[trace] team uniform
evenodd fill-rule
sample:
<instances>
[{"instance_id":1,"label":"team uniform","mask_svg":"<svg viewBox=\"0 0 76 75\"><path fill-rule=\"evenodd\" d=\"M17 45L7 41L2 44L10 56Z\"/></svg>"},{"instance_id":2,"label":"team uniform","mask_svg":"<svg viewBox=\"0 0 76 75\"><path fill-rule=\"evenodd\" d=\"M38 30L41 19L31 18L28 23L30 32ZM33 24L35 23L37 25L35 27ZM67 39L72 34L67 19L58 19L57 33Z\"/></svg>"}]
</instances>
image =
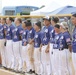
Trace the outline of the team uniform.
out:
<instances>
[{"instance_id":1,"label":"team uniform","mask_svg":"<svg viewBox=\"0 0 76 75\"><path fill-rule=\"evenodd\" d=\"M53 74L55 75L59 75L59 65L60 65L59 61L60 63L59 58L59 54L60 42L59 41L62 35L62 33L56 34L55 32L55 37L53 41L53 53L52 58L53 56L52 60L53 58L53 65L52 63L53 70Z\"/></svg>"},{"instance_id":2,"label":"team uniform","mask_svg":"<svg viewBox=\"0 0 76 75\"><path fill-rule=\"evenodd\" d=\"M41 54L41 59L43 67L43 74L41 75L50 75L51 74L50 61L50 56L49 51L47 54L45 51L50 41L50 35L49 34L52 29L52 27L50 26L47 27L45 26L42 31L42 37L41 35L42 40L41 41L42 45Z\"/></svg>"},{"instance_id":3,"label":"team uniform","mask_svg":"<svg viewBox=\"0 0 76 75\"><path fill-rule=\"evenodd\" d=\"M34 41L34 59L35 71L38 75L41 74L41 60L40 55L41 57L40 51L41 39L41 35L42 37L41 32L42 31L37 31L39 32L35 32Z\"/></svg>"},{"instance_id":4,"label":"team uniform","mask_svg":"<svg viewBox=\"0 0 76 75\"><path fill-rule=\"evenodd\" d=\"M28 30L26 29L27 30L23 30L22 39L22 49L21 53L22 61L23 65L22 63L23 72L26 72L26 68L27 68L26 64L27 58L27 38ZM26 43L26 46L23 44Z\"/></svg>"},{"instance_id":5,"label":"team uniform","mask_svg":"<svg viewBox=\"0 0 76 75\"><path fill-rule=\"evenodd\" d=\"M70 74L69 67L69 52L68 45L71 45L71 41L70 36L68 32L64 32L64 33L55 34L55 38L53 42L53 65L51 66L55 67L53 69L53 74L59 75L63 75Z\"/></svg>"},{"instance_id":6,"label":"team uniform","mask_svg":"<svg viewBox=\"0 0 76 75\"><path fill-rule=\"evenodd\" d=\"M53 26L52 29L50 32L50 63L52 72L53 74L53 68L55 68L51 65L53 65L53 55L52 57L53 53L53 42L55 35L55 31Z\"/></svg>"},{"instance_id":7,"label":"team uniform","mask_svg":"<svg viewBox=\"0 0 76 75\"><path fill-rule=\"evenodd\" d=\"M27 63L26 61L27 68L27 72L31 70L34 71L34 61L33 57L34 53L34 43L30 44L28 43L27 46L27 52L28 50L27 55ZM27 42L29 42L31 39L34 39L35 31L32 27L29 31L28 29Z\"/></svg>"},{"instance_id":8,"label":"team uniform","mask_svg":"<svg viewBox=\"0 0 76 75\"><path fill-rule=\"evenodd\" d=\"M3 25L0 24L0 50L2 61L2 66L5 67L6 67L6 63L5 56L5 48L4 45L5 41L4 37L5 39L4 33L4 29Z\"/></svg>"},{"instance_id":9,"label":"team uniform","mask_svg":"<svg viewBox=\"0 0 76 75\"><path fill-rule=\"evenodd\" d=\"M6 62L7 64L7 68L13 69L14 67L14 58L13 51L12 38L12 31L14 27L12 24L11 25L6 27L6 50L7 58L6 56L7 60Z\"/></svg>"},{"instance_id":10,"label":"team uniform","mask_svg":"<svg viewBox=\"0 0 76 75\"><path fill-rule=\"evenodd\" d=\"M60 46L61 50L59 51L60 61L59 59L60 63L60 65L61 69L60 67L61 75L68 75L66 74L70 75L72 73L69 73L73 70L70 70L70 52L68 48L69 45L71 45L71 38L69 33L68 32L64 32L62 36L61 37L63 38L60 38Z\"/></svg>"},{"instance_id":11,"label":"team uniform","mask_svg":"<svg viewBox=\"0 0 76 75\"><path fill-rule=\"evenodd\" d=\"M73 35L72 48L73 51L72 52L72 59L74 67L75 73L76 71L76 26L73 31Z\"/></svg>"},{"instance_id":12,"label":"team uniform","mask_svg":"<svg viewBox=\"0 0 76 75\"><path fill-rule=\"evenodd\" d=\"M22 46L21 41L21 37L23 30L21 25L20 25L16 27L12 30L13 36L13 40L12 38L13 42L13 49L15 60L15 66L14 70L19 71L23 70L22 69L22 65L21 52L21 44Z\"/></svg>"}]
</instances>

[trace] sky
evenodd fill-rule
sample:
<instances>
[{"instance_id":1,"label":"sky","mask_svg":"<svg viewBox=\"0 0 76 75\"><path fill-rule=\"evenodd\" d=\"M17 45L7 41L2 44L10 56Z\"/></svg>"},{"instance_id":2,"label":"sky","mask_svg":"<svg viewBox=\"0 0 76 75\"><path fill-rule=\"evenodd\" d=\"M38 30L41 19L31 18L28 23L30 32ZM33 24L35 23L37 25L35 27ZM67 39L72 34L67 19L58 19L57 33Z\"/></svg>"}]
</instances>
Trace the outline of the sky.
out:
<instances>
[{"instance_id":1,"label":"sky","mask_svg":"<svg viewBox=\"0 0 76 75\"><path fill-rule=\"evenodd\" d=\"M48 5L52 2L52 1L57 3L63 6L68 5L72 5L76 6L76 0L2 0L2 7L7 6L16 6L25 5L36 6L41 7L43 5L47 6Z\"/></svg>"},{"instance_id":2,"label":"sky","mask_svg":"<svg viewBox=\"0 0 76 75\"><path fill-rule=\"evenodd\" d=\"M6 6L23 6L28 5L26 6L30 5L28 6L34 6L41 7L43 5L47 6L51 4L51 3L55 4L54 3L56 4L56 2L58 6L59 4L59 8L60 7L68 5L76 6L76 0L0 0L0 14L2 12L2 8ZM57 9L57 8L56 7L56 9Z\"/></svg>"}]
</instances>

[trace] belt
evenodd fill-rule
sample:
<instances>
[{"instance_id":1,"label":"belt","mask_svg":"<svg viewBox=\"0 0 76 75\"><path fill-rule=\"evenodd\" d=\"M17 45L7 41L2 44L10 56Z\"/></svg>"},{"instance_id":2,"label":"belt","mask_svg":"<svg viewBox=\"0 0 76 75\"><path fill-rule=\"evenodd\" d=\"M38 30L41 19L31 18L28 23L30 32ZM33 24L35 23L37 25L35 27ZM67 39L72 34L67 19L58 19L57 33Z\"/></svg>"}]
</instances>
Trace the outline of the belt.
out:
<instances>
[{"instance_id":1,"label":"belt","mask_svg":"<svg viewBox=\"0 0 76 75\"><path fill-rule=\"evenodd\" d=\"M67 48L63 48L58 50L61 51L65 49L69 49Z\"/></svg>"},{"instance_id":2,"label":"belt","mask_svg":"<svg viewBox=\"0 0 76 75\"><path fill-rule=\"evenodd\" d=\"M44 46L48 44L42 44Z\"/></svg>"}]
</instances>

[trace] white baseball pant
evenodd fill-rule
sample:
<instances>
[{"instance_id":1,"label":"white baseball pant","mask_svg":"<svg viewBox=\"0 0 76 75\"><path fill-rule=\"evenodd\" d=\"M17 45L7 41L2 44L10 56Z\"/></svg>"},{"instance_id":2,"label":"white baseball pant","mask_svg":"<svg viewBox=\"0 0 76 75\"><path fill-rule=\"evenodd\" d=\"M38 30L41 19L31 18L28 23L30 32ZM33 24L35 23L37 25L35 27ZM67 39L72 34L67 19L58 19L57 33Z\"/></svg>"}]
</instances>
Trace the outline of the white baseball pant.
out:
<instances>
[{"instance_id":1,"label":"white baseball pant","mask_svg":"<svg viewBox=\"0 0 76 75\"><path fill-rule=\"evenodd\" d=\"M70 72L69 65L70 67L69 62L69 53L68 55L69 49L65 49L60 51L59 52L59 67L60 75L70 75Z\"/></svg>"},{"instance_id":2,"label":"white baseball pant","mask_svg":"<svg viewBox=\"0 0 76 75\"><path fill-rule=\"evenodd\" d=\"M0 50L2 62L2 66L6 67L6 60L5 49L4 42L5 44L5 39L0 39Z\"/></svg>"},{"instance_id":3,"label":"white baseball pant","mask_svg":"<svg viewBox=\"0 0 76 75\"><path fill-rule=\"evenodd\" d=\"M76 53L72 52L72 59L74 68L75 74L76 75Z\"/></svg>"},{"instance_id":4,"label":"white baseball pant","mask_svg":"<svg viewBox=\"0 0 76 75\"><path fill-rule=\"evenodd\" d=\"M53 75L59 75L59 71L58 73L59 69L59 50L57 49L53 49L53 53L52 58L53 62L52 60L53 64L52 62Z\"/></svg>"},{"instance_id":5,"label":"white baseball pant","mask_svg":"<svg viewBox=\"0 0 76 75\"><path fill-rule=\"evenodd\" d=\"M6 46L6 50L7 58L6 56L7 60L6 58L7 62L6 61L7 64L7 68L13 69L14 67L14 58L13 49L12 40L7 40Z\"/></svg>"},{"instance_id":6,"label":"white baseball pant","mask_svg":"<svg viewBox=\"0 0 76 75\"><path fill-rule=\"evenodd\" d=\"M51 75L53 72L53 68L55 67L52 67L53 61L53 45L54 44L50 43L50 51L49 49L50 55L50 63L51 71Z\"/></svg>"},{"instance_id":7,"label":"white baseball pant","mask_svg":"<svg viewBox=\"0 0 76 75\"><path fill-rule=\"evenodd\" d=\"M41 62L40 59L41 61L40 55L41 57L40 53L41 54L39 49L41 48L34 48L34 61L35 67L35 71L37 74L41 74Z\"/></svg>"},{"instance_id":8,"label":"white baseball pant","mask_svg":"<svg viewBox=\"0 0 76 75\"><path fill-rule=\"evenodd\" d=\"M30 71L31 68L33 72L34 70L34 44L27 44L27 59L26 64L27 68L27 72Z\"/></svg>"},{"instance_id":9,"label":"white baseball pant","mask_svg":"<svg viewBox=\"0 0 76 75\"><path fill-rule=\"evenodd\" d=\"M23 72L26 72L26 69L27 65L26 67L27 55L27 46L22 46L21 56L22 58L22 68Z\"/></svg>"},{"instance_id":10,"label":"white baseball pant","mask_svg":"<svg viewBox=\"0 0 76 75\"><path fill-rule=\"evenodd\" d=\"M70 72L70 67L69 60L70 58L68 52L69 54L69 50L67 49L65 49L61 51L58 50L60 49L53 49L53 65L52 63L53 70L53 74L56 75L71 75Z\"/></svg>"},{"instance_id":11,"label":"white baseball pant","mask_svg":"<svg viewBox=\"0 0 76 75\"><path fill-rule=\"evenodd\" d=\"M44 45L43 47L42 45L41 54L41 59L43 67L43 74L41 75L50 75L51 74L50 61L50 54L45 52L46 49L48 45Z\"/></svg>"},{"instance_id":12,"label":"white baseball pant","mask_svg":"<svg viewBox=\"0 0 76 75\"><path fill-rule=\"evenodd\" d=\"M20 41L16 42L13 42L13 48L14 56L15 62L14 60L15 66L14 70L18 71L16 70L21 71L22 69L22 62L20 52Z\"/></svg>"}]
</instances>

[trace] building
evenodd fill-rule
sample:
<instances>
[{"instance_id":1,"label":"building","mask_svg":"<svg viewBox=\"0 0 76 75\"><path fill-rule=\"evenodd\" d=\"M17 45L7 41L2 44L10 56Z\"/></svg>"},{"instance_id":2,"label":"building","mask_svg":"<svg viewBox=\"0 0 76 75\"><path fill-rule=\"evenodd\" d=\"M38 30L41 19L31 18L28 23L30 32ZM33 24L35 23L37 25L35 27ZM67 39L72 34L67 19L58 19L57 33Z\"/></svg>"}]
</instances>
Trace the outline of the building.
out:
<instances>
[{"instance_id":1,"label":"building","mask_svg":"<svg viewBox=\"0 0 76 75\"><path fill-rule=\"evenodd\" d=\"M18 6L12 7L8 6L10 7L4 7L2 11L2 14L5 15L29 15L31 11L33 11L39 9L38 7L32 6Z\"/></svg>"}]
</instances>

